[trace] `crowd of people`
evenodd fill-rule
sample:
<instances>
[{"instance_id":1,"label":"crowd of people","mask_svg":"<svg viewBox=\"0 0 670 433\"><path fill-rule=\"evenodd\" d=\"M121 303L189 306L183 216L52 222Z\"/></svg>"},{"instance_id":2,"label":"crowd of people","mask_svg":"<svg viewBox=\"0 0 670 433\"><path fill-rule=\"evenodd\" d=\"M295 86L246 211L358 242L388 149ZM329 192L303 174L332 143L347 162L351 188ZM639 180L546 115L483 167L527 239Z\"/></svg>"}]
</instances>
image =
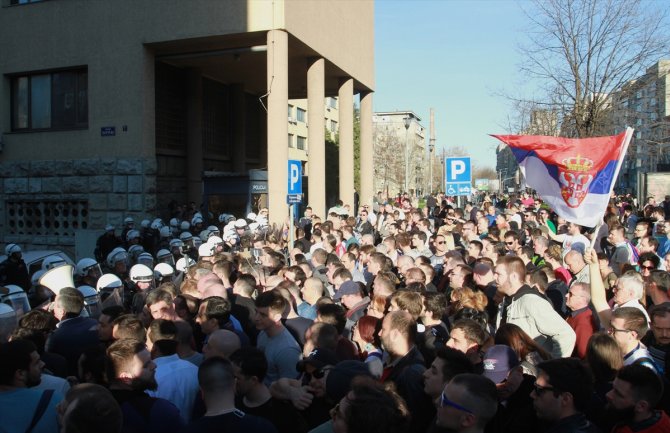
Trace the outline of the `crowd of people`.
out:
<instances>
[{"instance_id":1,"label":"crowd of people","mask_svg":"<svg viewBox=\"0 0 670 433\"><path fill-rule=\"evenodd\" d=\"M389 200L382 197L356 211L341 202L320 216L307 207L290 237L288 225L271 224L266 207L243 217L197 213L194 206L182 207L170 221L125 219L120 235L111 224L100 238L92 255L72 265L61 259L44 259L42 269L30 276L18 244L5 245L6 260L0 264L0 430L7 432L164 432L350 432L426 433L431 432L670 432L670 293L670 196L638 206L631 197L613 197L599 227L589 228L563 219L532 193L510 197L482 196L459 207L453 198L439 194L418 202L405 194Z\"/></svg>"}]
</instances>

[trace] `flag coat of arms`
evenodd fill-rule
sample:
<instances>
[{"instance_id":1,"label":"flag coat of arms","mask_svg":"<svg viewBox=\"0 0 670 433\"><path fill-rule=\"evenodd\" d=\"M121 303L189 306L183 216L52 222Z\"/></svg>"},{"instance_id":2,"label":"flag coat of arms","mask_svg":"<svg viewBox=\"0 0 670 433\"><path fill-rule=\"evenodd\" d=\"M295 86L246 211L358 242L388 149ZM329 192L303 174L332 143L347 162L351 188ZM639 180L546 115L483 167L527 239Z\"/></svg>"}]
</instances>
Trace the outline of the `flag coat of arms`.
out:
<instances>
[{"instance_id":1,"label":"flag coat of arms","mask_svg":"<svg viewBox=\"0 0 670 433\"><path fill-rule=\"evenodd\" d=\"M561 137L517 135L492 135L509 146L518 163L527 185L536 190L538 194L560 216L571 222L592 228L601 222L633 132L632 127L615 136L597 137L581 139L573 139Z\"/></svg>"}]
</instances>

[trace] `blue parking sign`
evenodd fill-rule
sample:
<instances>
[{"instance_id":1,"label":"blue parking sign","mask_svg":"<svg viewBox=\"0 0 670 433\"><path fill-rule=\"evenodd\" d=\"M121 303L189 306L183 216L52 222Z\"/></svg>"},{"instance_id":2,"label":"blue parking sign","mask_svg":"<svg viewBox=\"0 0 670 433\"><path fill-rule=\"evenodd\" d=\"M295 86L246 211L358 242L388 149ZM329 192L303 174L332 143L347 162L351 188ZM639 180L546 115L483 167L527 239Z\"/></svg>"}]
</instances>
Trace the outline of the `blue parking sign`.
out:
<instances>
[{"instance_id":1,"label":"blue parking sign","mask_svg":"<svg viewBox=\"0 0 670 433\"><path fill-rule=\"evenodd\" d=\"M302 162L299 160L288 160L288 195L298 194L302 194Z\"/></svg>"},{"instance_id":2,"label":"blue parking sign","mask_svg":"<svg viewBox=\"0 0 670 433\"><path fill-rule=\"evenodd\" d=\"M445 169L446 183L471 183L471 170L470 157L456 157L452 158L446 158L445 164L446 170Z\"/></svg>"}]
</instances>

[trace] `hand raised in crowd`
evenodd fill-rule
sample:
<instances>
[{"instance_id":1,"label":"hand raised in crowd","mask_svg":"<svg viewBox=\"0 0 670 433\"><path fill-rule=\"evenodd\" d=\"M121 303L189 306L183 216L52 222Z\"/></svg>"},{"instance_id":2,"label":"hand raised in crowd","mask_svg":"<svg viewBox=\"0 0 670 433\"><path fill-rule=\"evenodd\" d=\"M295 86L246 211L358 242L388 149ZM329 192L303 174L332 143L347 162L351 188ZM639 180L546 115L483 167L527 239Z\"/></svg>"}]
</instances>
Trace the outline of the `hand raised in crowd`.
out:
<instances>
[{"instance_id":1,"label":"hand raised in crowd","mask_svg":"<svg viewBox=\"0 0 670 433\"><path fill-rule=\"evenodd\" d=\"M598 264L598 260L597 253L594 248L587 248L585 252L584 257L585 262L589 265L596 264Z\"/></svg>"}]
</instances>

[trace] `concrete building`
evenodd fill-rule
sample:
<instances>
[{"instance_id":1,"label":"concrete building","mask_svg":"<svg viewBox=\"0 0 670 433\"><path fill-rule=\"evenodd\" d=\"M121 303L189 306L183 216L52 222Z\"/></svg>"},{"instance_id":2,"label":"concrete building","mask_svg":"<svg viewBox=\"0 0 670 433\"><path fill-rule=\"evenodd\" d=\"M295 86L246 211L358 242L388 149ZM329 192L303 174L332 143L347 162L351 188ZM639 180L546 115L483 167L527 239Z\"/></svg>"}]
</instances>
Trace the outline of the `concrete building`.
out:
<instances>
[{"instance_id":1,"label":"concrete building","mask_svg":"<svg viewBox=\"0 0 670 433\"><path fill-rule=\"evenodd\" d=\"M374 163L374 190L377 192L381 191L384 196L394 196L399 193L407 192L414 196L419 196L425 193L428 180L428 158L425 134L425 128L420 124L421 120L413 111L396 111L394 112L376 112L373 117Z\"/></svg>"},{"instance_id":2,"label":"concrete building","mask_svg":"<svg viewBox=\"0 0 670 433\"><path fill-rule=\"evenodd\" d=\"M294 155L288 145L287 107L292 99L306 99L308 166L309 204L319 213L325 212L324 115L330 97L339 98L338 123L340 142L340 189L343 201L353 204L353 99L358 94L361 108L361 166L372 167L372 121L374 5L372 1L345 2L224 0L159 0L127 1L54 0L46 1L0 0L0 54L0 130L1 136L0 171L0 240L35 246L74 246L75 234L82 230L99 230L109 223L119 226L124 216L134 216L136 221L149 215L167 217L173 204L191 201L216 215L227 210L239 215L254 205L268 205L272 222L283 222L287 215L287 160ZM362 171L361 200L373 201L372 169Z\"/></svg>"},{"instance_id":3,"label":"concrete building","mask_svg":"<svg viewBox=\"0 0 670 433\"><path fill-rule=\"evenodd\" d=\"M660 171L670 171L670 60L661 60L646 70L645 75L629 82L618 91L612 94L611 116L613 128L611 133L616 134L621 132L628 126L634 128L635 132L628 149L628 153L622 165L617 190L624 192L637 192L638 174Z\"/></svg>"}]
</instances>

